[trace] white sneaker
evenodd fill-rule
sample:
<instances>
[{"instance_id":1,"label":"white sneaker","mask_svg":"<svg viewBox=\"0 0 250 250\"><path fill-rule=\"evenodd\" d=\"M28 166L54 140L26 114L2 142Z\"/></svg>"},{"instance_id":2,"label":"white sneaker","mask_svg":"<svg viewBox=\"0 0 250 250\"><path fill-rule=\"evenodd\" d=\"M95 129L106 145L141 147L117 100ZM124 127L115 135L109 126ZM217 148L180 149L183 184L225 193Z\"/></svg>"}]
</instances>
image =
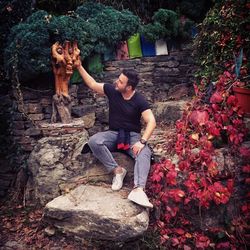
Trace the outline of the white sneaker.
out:
<instances>
[{"instance_id":1,"label":"white sneaker","mask_svg":"<svg viewBox=\"0 0 250 250\"><path fill-rule=\"evenodd\" d=\"M123 185L123 180L127 172L128 171L124 168L122 168L122 173L115 174L113 178L112 185L112 187L111 187L113 191L117 191L121 189Z\"/></svg>"},{"instance_id":2,"label":"white sneaker","mask_svg":"<svg viewBox=\"0 0 250 250\"><path fill-rule=\"evenodd\" d=\"M153 204L149 202L149 200L146 194L143 190L143 188L139 187L134 189L129 193L128 198L129 200L134 202L144 207L149 208L153 208Z\"/></svg>"}]
</instances>

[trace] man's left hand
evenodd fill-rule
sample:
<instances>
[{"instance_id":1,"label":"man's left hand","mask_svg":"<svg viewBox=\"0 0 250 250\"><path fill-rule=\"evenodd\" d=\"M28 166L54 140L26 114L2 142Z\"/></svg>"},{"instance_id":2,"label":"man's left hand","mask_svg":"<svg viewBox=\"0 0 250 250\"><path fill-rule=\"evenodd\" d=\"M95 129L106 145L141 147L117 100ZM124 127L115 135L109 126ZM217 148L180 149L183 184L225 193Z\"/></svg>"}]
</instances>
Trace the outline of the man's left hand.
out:
<instances>
[{"instance_id":1,"label":"man's left hand","mask_svg":"<svg viewBox=\"0 0 250 250\"><path fill-rule=\"evenodd\" d=\"M137 142L131 147L135 156L137 156L144 147L146 145L143 144L139 141Z\"/></svg>"}]
</instances>

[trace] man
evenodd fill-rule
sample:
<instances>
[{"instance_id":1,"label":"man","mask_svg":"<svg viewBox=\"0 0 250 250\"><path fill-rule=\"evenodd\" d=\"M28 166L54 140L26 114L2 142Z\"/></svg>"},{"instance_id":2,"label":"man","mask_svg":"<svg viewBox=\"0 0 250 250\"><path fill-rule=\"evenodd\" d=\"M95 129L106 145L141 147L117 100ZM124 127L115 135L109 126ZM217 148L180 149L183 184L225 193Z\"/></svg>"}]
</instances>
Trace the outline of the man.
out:
<instances>
[{"instance_id":1,"label":"man","mask_svg":"<svg viewBox=\"0 0 250 250\"><path fill-rule=\"evenodd\" d=\"M151 151L147 144L147 142L156 126L155 118L147 102L142 95L135 90L139 80L137 73L133 70L123 70L118 79L116 80L115 85L103 83L99 83L87 73L80 63L78 63L77 68L86 85L94 91L100 94L104 94L108 97L109 103L109 130L104 132L100 132L90 137L88 144L95 157L101 161L110 173L114 174L112 185L112 190L117 191L121 189L123 184L123 180L127 172L124 166L119 166L114 159L111 153L112 151L116 151L118 147L126 149L128 154L133 157L135 161L134 172L134 188L129 194L128 199L142 206L152 208L153 206L149 201L147 196L144 190L150 168ZM142 117L146 124L146 128L142 136L140 135L141 129L140 118Z\"/></svg>"}]
</instances>

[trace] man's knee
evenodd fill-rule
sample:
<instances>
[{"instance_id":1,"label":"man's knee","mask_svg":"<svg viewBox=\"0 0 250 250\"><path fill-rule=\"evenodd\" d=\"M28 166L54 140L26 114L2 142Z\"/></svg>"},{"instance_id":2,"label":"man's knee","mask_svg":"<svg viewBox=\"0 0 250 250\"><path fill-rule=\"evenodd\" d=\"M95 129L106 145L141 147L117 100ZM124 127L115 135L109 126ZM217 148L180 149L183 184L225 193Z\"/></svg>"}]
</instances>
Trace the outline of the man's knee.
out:
<instances>
[{"instance_id":1,"label":"man's knee","mask_svg":"<svg viewBox=\"0 0 250 250\"><path fill-rule=\"evenodd\" d=\"M151 157L152 152L150 148L148 147L150 146L145 146L142 151L143 151L144 154L150 157Z\"/></svg>"},{"instance_id":2,"label":"man's knee","mask_svg":"<svg viewBox=\"0 0 250 250\"><path fill-rule=\"evenodd\" d=\"M88 144L92 150L94 148L98 145L98 140L100 143L100 138L99 140L97 134L94 135L89 138Z\"/></svg>"},{"instance_id":3,"label":"man's knee","mask_svg":"<svg viewBox=\"0 0 250 250\"><path fill-rule=\"evenodd\" d=\"M139 159L150 160L151 158L152 152L148 146L145 146L141 151L138 156L137 159L141 160Z\"/></svg>"}]
</instances>

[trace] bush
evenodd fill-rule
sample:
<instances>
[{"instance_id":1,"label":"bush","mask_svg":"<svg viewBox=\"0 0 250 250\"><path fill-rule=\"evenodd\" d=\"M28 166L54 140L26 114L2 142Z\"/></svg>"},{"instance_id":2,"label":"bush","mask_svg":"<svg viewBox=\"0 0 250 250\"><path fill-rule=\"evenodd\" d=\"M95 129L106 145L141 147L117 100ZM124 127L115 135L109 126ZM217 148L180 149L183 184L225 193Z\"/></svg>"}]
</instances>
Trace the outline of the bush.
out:
<instances>
[{"instance_id":1,"label":"bush","mask_svg":"<svg viewBox=\"0 0 250 250\"><path fill-rule=\"evenodd\" d=\"M249 26L250 18L249 13L250 5L246 1L230 0L228 1L218 1L213 8L209 11L200 28L200 31L195 40L195 55L199 66L200 64L200 69L197 73L198 79L204 78L207 82L214 81L225 69L226 63L234 64L234 56L238 54L243 47L245 57L249 57L250 46L249 41L249 34L250 30ZM247 67L246 63L246 59L243 63L249 71L249 61Z\"/></svg>"},{"instance_id":2,"label":"bush","mask_svg":"<svg viewBox=\"0 0 250 250\"><path fill-rule=\"evenodd\" d=\"M159 9L154 15L152 19L153 23L148 24L141 27L141 31L140 33L149 41L154 42L159 39L163 39L168 40L172 38L181 42L186 41L190 38L191 34L191 28L193 24L192 20L187 19L186 18L184 22L181 22L179 17L176 12L166 9Z\"/></svg>"},{"instance_id":3,"label":"bush","mask_svg":"<svg viewBox=\"0 0 250 250\"><path fill-rule=\"evenodd\" d=\"M0 49L0 57L3 58L4 50L5 47L7 43L7 36L9 35L11 27L24 20L31 14L33 1L31 0L15 1L11 1L4 0L0 1L0 14L1 18L0 23L0 44L2 45ZM2 86L4 87L8 87L6 83L3 82L7 79L5 79L4 65L3 60L1 60L0 65L0 87L2 91Z\"/></svg>"},{"instance_id":4,"label":"bush","mask_svg":"<svg viewBox=\"0 0 250 250\"><path fill-rule=\"evenodd\" d=\"M10 77L14 68L18 71L18 76L21 81L25 81L33 78L43 73L47 73L52 71L51 66L51 58L50 51L52 44L58 41L62 43L67 40L70 41L78 41L78 45L83 59L95 52L104 53L108 47L114 47L120 41L126 39L137 31L140 23L138 18L128 11L123 11L119 12L111 7L105 7L99 4L95 8L89 3L78 8L75 13L73 12L69 15L53 16L42 10L35 12L24 22L13 27L8 38L8 42L4 52L5 69ZM86 14L89 7L92 11L87 19ZM103 8L100 13L100 6Z\"/></svg>"},{"instance_id":5,"label":"bush","mask_svg":"<svg viewBox=\"0 0 250 250\"><path fill-rule=\"evenodd\" d=\"M138 28L139 28L140 22L139 18L131 13L131 12L127 10L120 11L113 9L115 8L105 6L101 4L87 3L77 8L76 13L83 19L97 26L99 30L96 30L94 34L98 41L95 47L95 52L100 53L104 53L110 48L115 48L116 44L121 41L126 39L130 36L137 32Z\"/></svg>"},{"instance_id":6,"label":"bush","mask_svg":"<svg viewBox=\"0 0 250 250\"><path fill-rule=\"evenodd\" d=\"M8 45L5 51L5 67L10 76L13 67L16 63L20 80L28 80L42 73L46 73L51 71L51 45L57 41L62 43L67 40L73 41L75 40L79 41L79 47L81 50L83 57L89 55L93 49L96 39L90 36L93 30L97 30L99 28L78 18L78 19L68 16L61 16L57 17L49 15L46 11L37 11L28 18L26 22L16 25L12 29L8 39Z\"/></svg>"},{"instance_id":7,"label":"bush","mask_svg":"<svg viewBox=\"0 0 250 250\"><path fill-rule=\"evenodd\" d=\"M87 21L88 19L96 17L96 16L103 11L106 7L105 5L98 3L88 2L78 7L75 12L82 18Z\"/></svg>"}]
</instances>

